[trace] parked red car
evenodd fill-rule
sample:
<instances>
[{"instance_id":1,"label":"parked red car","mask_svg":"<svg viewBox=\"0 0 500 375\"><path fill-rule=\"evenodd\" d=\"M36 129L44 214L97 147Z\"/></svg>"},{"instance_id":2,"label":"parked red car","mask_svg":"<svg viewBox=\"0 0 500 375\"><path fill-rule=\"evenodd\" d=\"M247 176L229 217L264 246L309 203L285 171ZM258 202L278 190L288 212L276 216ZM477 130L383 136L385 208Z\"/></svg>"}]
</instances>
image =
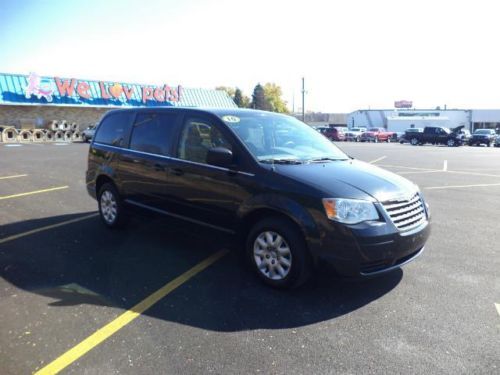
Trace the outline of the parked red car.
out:
<instances>
[{"instance_id":1,"label":"parked red car","mask_svg":"<svg viewBox=\"0 0 500 375\"><path fill-rule=\"evenodd\" d=\"M370 129L362 134L360 138L361 142L390 142L392 137L394 136L394 132L389 132L387 131L383 128L370 128Z\"/></svg>"},{"instance_id":2,"label":"parked red car","mask_svg":"<svg viewBox=\"0 0 500 375\"><path fill-rule=\"evenodd\" d=\"M345 141L346 137L344 132L344 128L340 127L324 127L326 128L321 128L319 129L321 133L322 134L326 137L332 141Z\"/></svg>"}]
</instances>

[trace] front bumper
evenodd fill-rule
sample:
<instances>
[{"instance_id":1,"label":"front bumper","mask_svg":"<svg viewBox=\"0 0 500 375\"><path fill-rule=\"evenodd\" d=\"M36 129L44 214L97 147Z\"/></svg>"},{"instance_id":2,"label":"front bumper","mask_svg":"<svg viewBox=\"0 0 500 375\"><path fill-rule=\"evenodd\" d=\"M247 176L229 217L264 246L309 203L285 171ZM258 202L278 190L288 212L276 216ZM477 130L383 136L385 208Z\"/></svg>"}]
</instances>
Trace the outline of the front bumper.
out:
<instances>
[{"instance_id":1,"label":"front bumper","mask_svg":"<svg viewBox=\"0 0 500 375\"><path fill-rule=\"evenodd\" d=\"M489 144L493 141L491 139L487 138L472 138L469 140L469 144Z\"/></svg>"},{"instance_id":2,"label":"front bumper","mask_svg":"<svg viewBox=\"0 0 500 375\"><path fill-rule=\"evenodd\" d=\"M328 234L324 233L321 243L321 249L317 260L329 262L340 275L351 277L367 277L379 275L396 269L408 263L416 258L423 252L425 244L430 234L431 228L429 218L419 226L407 232L400 231L390 222L383 222L363 223L349 226L336 223L329 223L336 228Z\"/></svg>"},{"instance_id":3,"label":"front bumper","mask_svg":"<svg viewBox=\"0 0 500 375\"><path fill-rule=\"evenodd\" d=\"M375 136L361 136L360 140L363 141L369 142L373 142L375 141L377 137Z\"/></svg>"}]
</instances>

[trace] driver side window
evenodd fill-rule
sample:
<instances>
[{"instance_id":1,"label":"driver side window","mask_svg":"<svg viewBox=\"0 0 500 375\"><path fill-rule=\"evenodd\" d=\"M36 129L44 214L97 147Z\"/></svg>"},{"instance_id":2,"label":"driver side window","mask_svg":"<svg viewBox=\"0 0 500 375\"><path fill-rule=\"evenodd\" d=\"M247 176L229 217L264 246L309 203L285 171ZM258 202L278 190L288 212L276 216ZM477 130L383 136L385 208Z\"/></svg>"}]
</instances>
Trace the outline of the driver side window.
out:
<instances>
[{"instance_id":1,"label":"driver side window","mask_svg":"<svg viewBox=\"0 0 500 375\"><path fill-rule=\"evenodd\" d=\"M233 151L232 146L222 134L217 127L216 127L208 121L200 119L190 118L185 123L181 135L177 152L180 159L206 164L208 150L217 147L223 147Z\"/></svg>"}]
</instances>

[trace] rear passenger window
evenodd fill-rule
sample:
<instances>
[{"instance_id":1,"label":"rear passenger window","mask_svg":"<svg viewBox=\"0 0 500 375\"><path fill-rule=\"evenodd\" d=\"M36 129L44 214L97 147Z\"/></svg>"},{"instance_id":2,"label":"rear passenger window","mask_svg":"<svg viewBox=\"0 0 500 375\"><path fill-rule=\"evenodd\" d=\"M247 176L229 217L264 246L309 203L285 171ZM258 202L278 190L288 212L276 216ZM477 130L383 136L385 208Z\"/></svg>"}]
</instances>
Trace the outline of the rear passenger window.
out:
<instances>
[{"instance_id":1,"label":"rear passenger window","mask_svg":"<svg viewBox=\"0 0 500 375\"><path fill-rule=\"evenodd\" d=\"M122 147L124 146L124 142L129 132L131 124L131 113L127 113L118 113L107 116L103 121L99 127L96 135L95 136L95 142L113 146Z\"/></svg>"},{"instance_id":2,"label":"rear passenger window","mask_svg":"<svg viewBox=\"0 0 500 375\"><path fill-rule=\"evenodd\" d=\"M137 115L132 132L130 144L130 149L150 153L162 155L168 155L175 123L177 115L173 114L141 113Z\"/></svg>"}]
</instances>

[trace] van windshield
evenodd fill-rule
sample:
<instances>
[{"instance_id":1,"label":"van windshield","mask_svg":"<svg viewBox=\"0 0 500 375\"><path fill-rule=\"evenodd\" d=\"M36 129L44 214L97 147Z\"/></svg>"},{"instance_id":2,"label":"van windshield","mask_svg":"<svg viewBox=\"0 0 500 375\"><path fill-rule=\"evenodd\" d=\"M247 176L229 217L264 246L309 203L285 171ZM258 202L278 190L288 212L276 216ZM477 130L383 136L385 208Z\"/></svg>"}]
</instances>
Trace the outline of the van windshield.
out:
<instances>
[{"instance_id":1,"label":"van windshield","mask_svg":"<svg viewBox=\"0 0 500 375\"><path fill-rule=\"evenodd\" d=\"M336 160L345 160L349 157L325 137L311 127L292 117L278 114L258 112L253 113L246 112L233 115L220 115L221 118L245 145L257 160L264 163L297 163Z\"/></svg>"}]
</instances>

